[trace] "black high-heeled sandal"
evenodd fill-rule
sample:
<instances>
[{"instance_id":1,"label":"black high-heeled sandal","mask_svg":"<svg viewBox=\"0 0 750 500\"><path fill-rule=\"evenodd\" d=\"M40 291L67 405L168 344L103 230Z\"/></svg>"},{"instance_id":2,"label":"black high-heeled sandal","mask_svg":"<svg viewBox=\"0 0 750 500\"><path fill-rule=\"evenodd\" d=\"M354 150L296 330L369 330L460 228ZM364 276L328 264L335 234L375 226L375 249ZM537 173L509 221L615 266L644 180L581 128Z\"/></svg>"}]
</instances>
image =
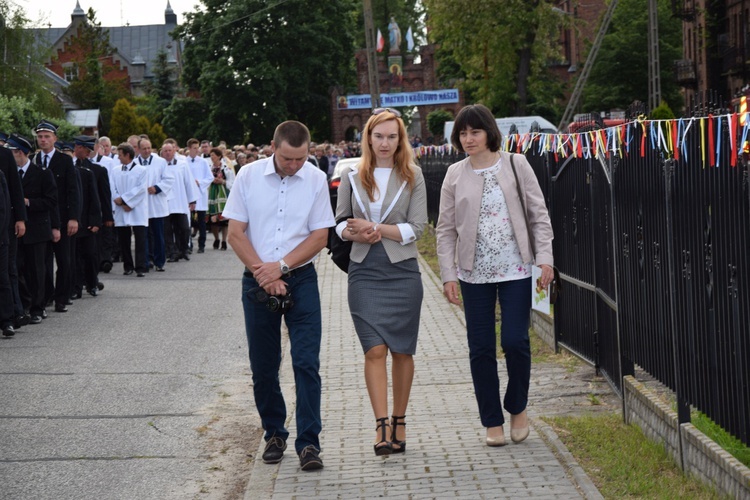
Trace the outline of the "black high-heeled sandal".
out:
<instances>
[{"instance_id":1,"label":"black high-heeled sandal","mask_svg":"<svg viewBox=\"0 0 750 500\"><path fill-rule=\"evenodd\" d=\"M402 425L405 429L406 424L403 420L405 419L405 416L397 416L393 415L392 418L392 426L391 441L393 448L392 453L405 453L406 442L405 440L401 441L397 439L397 427Z\"/></svg>"},{"instance_id":2,"label":"black high-heeled sandal","mask_svg":"<svg viewBox=\"0 0 750 500\"><path fill-rule=\"evenodd\" d=\"M378 423L376 427L376 431L380 429L381 431L381 441L375 444L374 445L374 451L376 456L382 456L389 455L393 453L393 447L391 442L387 440L386 426L388 428L388 418L386 417L375 419Z\"/></svg>"}]
</instances>

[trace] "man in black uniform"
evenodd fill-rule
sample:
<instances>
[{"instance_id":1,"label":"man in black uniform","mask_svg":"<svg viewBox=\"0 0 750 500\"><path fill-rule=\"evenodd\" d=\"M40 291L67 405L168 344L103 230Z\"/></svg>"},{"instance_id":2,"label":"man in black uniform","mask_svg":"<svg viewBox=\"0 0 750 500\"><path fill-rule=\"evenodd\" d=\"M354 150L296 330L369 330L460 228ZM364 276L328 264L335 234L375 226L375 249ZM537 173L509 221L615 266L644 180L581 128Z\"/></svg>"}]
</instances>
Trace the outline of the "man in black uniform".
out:
<instances>
[{"instance_id":1,"label":"man in black uniform","mask_svg":"<svg viewBox=\"0 0 750 500\"><path fill-rule=\"evenodd\" d=\"M55 151L54 144L57 139L56 133L57 127L48 121L42 121L35 129L39 146L41 150L36 156L34 162L44 168L50 169L54 175L58 191L58 207L61 226L61 239L52 245L57 267L53 291L51 285L52 263L49 257L47 263L47 289L46 296L47 300L54 299L56 312L68 312L66 307L72 294L72 238L78 230L81 208L81 192L80 181L70 156Z\"/></svg>"},{"instance_id":2,"label":"man in black uniform","mask_svg":"<svg viewBox=\"0 0 750 500\"><path fill-rule=\"evenodd\" d=\"M60 241L60 223L57 205L57 188L52 170L42 168L30 161L28 156L31 149L31 142L24 137L12 134L7 143L12 151L22 183L27 214L26 232L21 241L18 253L19 289L25 307L30 312L30 323L37 324L41 322L45 304L45 265L47 245L52 241Z\"/></svg>"},{"instance_id":3,"label":"man in black uniform","mask_svg":"<svg viewBox=\"0 0 750 500\"><path fill-rule=\"evenodd\" d=\"M3 336L7 337L11 337L15 335L15 330L13 324L13 298L11 289L10 278L8 271L8 258L9 234L3 228L8 225L10 220L12 219L11 214L10 195L5 175L0 171L0 326Z\"/></svg>"},{"instance_id":4,"label":"man in black uniform","mask_svg":"<svg viewBox=\"0 0 750 500\"><path fill-rule=\"evenodd\" d=\"M12 296L12 306L16 329L24 324L24 311L18 289L18 274L16 264L19 238L23 237L26 230L25 220L26 216L26 210L21 182L14 157L10 150L4 147L0 147L0 171L4 174L8 186L11 211L9 215L10 219L7 227L8 237L8 261L7 266ZM7 140L8 136L3 133L1 137L3 145ZM4 227L0 226L0 231L5 231Z\"/></svg>"},{"instance_id":5,"label":"man in black uniform","mask_svg":"<svg viewBox=\"0 0 750 500\"><path fill-rule=\"evenodd\" d=\"M84 285L90 295L96 296L98 292L98 277L99 261L96 249L95 237L102 225L102 210L99 197L97 181L91 168L92 164L88 158L95 145L95 138L86 136L77 136L75 140L74 150L75 164L81 179L82 193L82 209L79 229L75 236L76 252L75 272L73 278L73 298L81 298Z\"/></svg>"},{"instance_id":6,"label":"man in black uniform","mask_svg":"<svg viewBox=\"0 0 750 500\"><path fill-rule=\"evenodd\" d=\"M112 268L116 256L119 262L119 251L114 229L113 208L111 201L111 189L109 181L109 168L113 168L119 160L113 162L114 153L106 153L111 147L110 139L106 137L98 139L91 136L78 136L87 137L94 141L94 152L99 150L98 154L89 155L90 167L97 181L99 197L102 210L102 226L95 236L100 267L101 272L109 273ZM102 285L98 285L101 291Z\"/></svg>"}]
</instances>

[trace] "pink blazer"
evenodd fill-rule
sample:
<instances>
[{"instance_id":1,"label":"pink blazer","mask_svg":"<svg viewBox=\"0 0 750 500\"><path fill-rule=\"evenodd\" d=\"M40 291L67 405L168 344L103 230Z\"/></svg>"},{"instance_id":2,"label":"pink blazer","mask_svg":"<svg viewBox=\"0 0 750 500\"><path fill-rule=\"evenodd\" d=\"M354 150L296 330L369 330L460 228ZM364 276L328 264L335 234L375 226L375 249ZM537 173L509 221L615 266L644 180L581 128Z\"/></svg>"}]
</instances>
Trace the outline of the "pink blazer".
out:
<instances>
[{"instance_id":1,"label":"pink blazer","mask_svg":"<svg viewBox=\"0 0 750 500\"><path fill-rule=\"evenodd\" d=\"M437 226L437 250L442 282L457 281L457 265L466 270L473 269L478 224L484 183L482 177L475 174L468 158L449 166L443 183L441 193L439 218ZM515 179L511 165L511 153L501 152L501 168L497 175L509 211L512 227L524 262L553 265L552 243L553 232L542 192L532 168L524 156L520 154L513 155L516 170L525 200L527 212L536 250L535 256L529 239L521 201L518 196Z\"/></svg>"}]
</instances>

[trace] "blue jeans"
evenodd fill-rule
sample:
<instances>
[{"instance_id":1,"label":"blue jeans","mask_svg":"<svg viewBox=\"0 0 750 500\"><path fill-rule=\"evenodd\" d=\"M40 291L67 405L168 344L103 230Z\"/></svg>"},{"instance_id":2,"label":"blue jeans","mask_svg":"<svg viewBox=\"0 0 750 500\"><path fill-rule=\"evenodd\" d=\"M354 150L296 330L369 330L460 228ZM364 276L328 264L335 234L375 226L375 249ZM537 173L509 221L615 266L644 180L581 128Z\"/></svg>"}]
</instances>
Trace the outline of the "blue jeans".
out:
<instances>
[{"instance_id":1,"label":"blue jeans","mask_svg":"<svg viewBox=\"0 0 750 500\"><path fill-rule=\"evenodd\" d=\"M320 413L321 397L321 380L319 374L322 318L316 270L311 266L299 272L292 271L291 277L283 278L292 294L294 305L283 317L288 328L291 348L291 353L296 389L296 412L297 434L295 448L297 453L310 444L320 449L319 436L322 426ZM266 306L248 297L247 291L258 286L250 272L246 271L242 283L242 296L255 402L264 428L266 441L275 436L286 440L290 434L285 427L286 407L279 383L279 369L282 356L281 345L281 328L282 314L269 311Z\"/></svg>"},{"instance_id":2,"label":"blue jeans","mask_svg":"<svg viewBox=\"0 0 750 500\"><path fill-rule=\"evenodd\" d=\"M486 427L502 426L505 422L500 401L500 392L496 353L495 316L495 305L499 301L501 312L501 346L505 354L508 377L508 383L503 403L505 410L514 415L522 412L527 407L531 364L530 343L528 333L531 303L531 278L496 283L472 284L460 281L467 327L467 331L472 377L482 425Z\"/></svg>"}]
</instances>

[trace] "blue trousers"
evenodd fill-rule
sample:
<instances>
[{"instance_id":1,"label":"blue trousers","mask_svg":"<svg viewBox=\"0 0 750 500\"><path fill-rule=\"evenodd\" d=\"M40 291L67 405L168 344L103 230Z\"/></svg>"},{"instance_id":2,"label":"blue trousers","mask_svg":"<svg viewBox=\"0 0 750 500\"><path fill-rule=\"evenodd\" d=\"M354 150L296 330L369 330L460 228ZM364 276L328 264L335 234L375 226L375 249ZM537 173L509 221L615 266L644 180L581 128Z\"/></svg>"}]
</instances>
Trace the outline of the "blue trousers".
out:
<instances>
[{"instance_id":1,"label":"blue trousers","mask_svg":"<svg viewBox=\"0 0 750 500\"><path fill-rule=\"evenodd\" d=\"M289 278L283 278L292 294L294 305L283 316L289 331L292 363L296 388L296 412L297 434L295 446L297 453L310 444L320 449L319 436L322 426L320 413L321 397L321 380L319 374L319 359L322 324L320 300L316 270L311 266L299 272L293 271ZM266 441L275 436L287 440L289 433L285 426L287 412L279 381L279 370L282 357L281 344L281 328L282 314L269 311L266 306L249 297L247 291L258 286L250 271L245 271L242 283L242 296L255 402L265 433Z\"/></svg>"},{"instance_id":2,"label":"blue trousers","mask_svg":"<svg viewBox=\"0 0 750 500\"><path fill-rule=\"evenodd\" d=\"M165 217L159 217L157 218L150 218L146 236L146 244L148 261L153 263L157 267L164 267L166 260L166 251L164 229L164 225Z\"/></svg>"},{"instance_id":3,"label":"blue trousers","mask_svg":"<svg viewBox=\"0 0 750 500\"><path fill-rule=\"evenodd\" d=\"M472 284L460 281L467 327L467 333L472 377L482 425L487 428L504 425L503 407L511 414L520 414L527 407L531 364L530 343L528 333L531 303L531 278L517 280L484 284ZM505 354L508 378L508 382L502 407L500 401L500 390L496 356L495 307L499 301L501 312L501 346Z\"/></svg>"}]
</instances>

